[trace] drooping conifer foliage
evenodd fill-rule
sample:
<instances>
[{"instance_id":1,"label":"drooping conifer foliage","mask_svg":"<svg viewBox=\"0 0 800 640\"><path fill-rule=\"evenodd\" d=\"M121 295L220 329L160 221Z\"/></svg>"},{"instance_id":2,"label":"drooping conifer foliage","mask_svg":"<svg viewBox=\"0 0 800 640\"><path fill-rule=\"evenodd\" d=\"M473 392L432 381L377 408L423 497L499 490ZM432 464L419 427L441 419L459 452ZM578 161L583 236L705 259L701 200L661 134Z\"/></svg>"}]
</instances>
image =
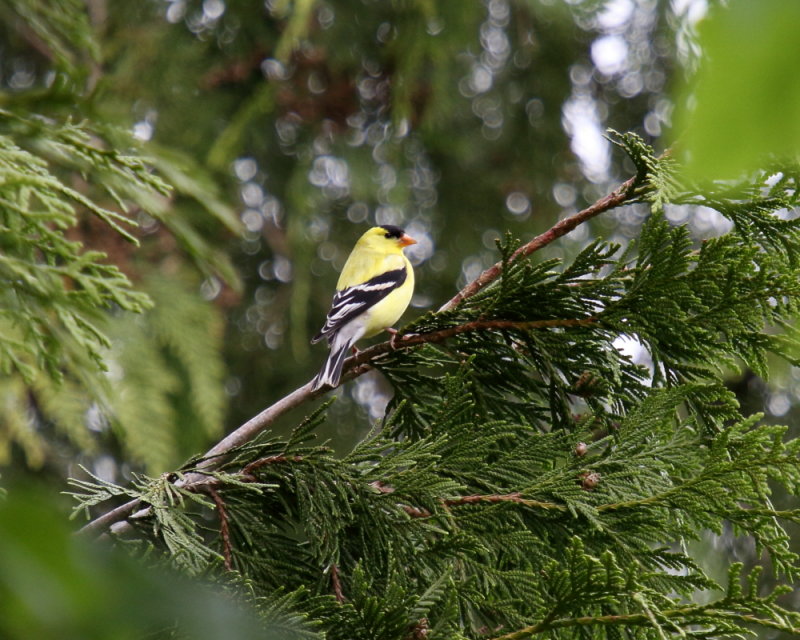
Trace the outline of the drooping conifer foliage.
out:
<instances>
[{"instance_id":1,"label":"drooping conifer foliage","mask_svg":"<svg viewBox=\"0 0 800 640\"><path fill-rule=\"evenodd\" d=\"M659 158L633 134L616 137L639 170L622 192L625 204L649 202L652 210L639 238L624 249L598 240L568 262L519 256L519 242L506 238L496 279L451 308L426 315L404 328L397 351L380 344L351 359L351 378L368 364L383 370L396 392L383 420L351 452L335 452L314 438L328 405L318 408L285 440L264 432L220 457L190 462L175 474L123 488L100 482L75 481L82 509L120 494L137 500L138 514L115 527L122 539L155 547L192 574L236 576L256 596L305 616L306 633L329 638L602 638L727 637L753 625L797 632L800 616L781 607L779 597L797 577L798 565L782 524L800 520L798 512L774 510L768 497L775 483L794 494L800 487L800 440L786 440L786 430L740 414L735 397L722 385L725 368L748 366L762 373L768 353L794 360L797 347L791 329L800 298L797 223L777 219L776 212L796 204L797 185L791 169L705 194L680 184L670 160ZM758 591L758 572L742 576L741 565L732 565L725 585L718 584L686 549L705 532L727 529L751 538L786 584L767 594ZM734 223L729 233L694 244L684 226L668 224L663 207L703 198ZM648 364L637 364L616 345L620 337L638 341Z\"/></svg>"},{"instance_id":2,"label":"drooping conifer foliage","mask_svg":"<svg viewBox=\"0 0 800 640\"><path fill-rule=\"evenodd\" d=\"M216 188L189 158L175 151L154 150L146 156L130 132L109 123L84 119L94 108L85 93L92 90L98 44L80 2L69 2L60 8L49 2L14 2L0 9L10 41L16 33L13 24L51 56L49 93L4 91L0 114L0 307L0 392L4 399L0 406L0 462L7 463L17 447L33 469L53 462L62 440L84 453L95 454L101 448L87 429L87 412L95 431L110 425L130 459L156 473L174 461L181 429L172 399L180 397L182 405L204 425L198 433L219 434L224 402L219 344L220 313L197 296L195 290L200 273L238 285L230 260L202 236L198 228L209 221L232 230L240 228L230 206L220 200ZM162 258L152 245L167 234L188 259L173 260L171 283L140 268L148 253ZM132 320L160 298L176 303L148 316L146 323ZM25 75L34 74L29 61L21 65ZM200 434L187 450L205 440Z\"/></svg>"},{"instance_id":3,"label":"drooping conifer foliage","mask_svg":"<svg viewBox=\"0 0 800 640\"><path fill-rule=\"evenodd\" d=\"M800 569L788 532L800 522L800 510L775 506L773 496L800 492L800 442L785 428L743 410L726 382L744 370L766 378L777 361L799 366L800 236L797 164L773 160L740 182L693 185L658 138L670 115L664 70L678 62L693 25L676 3L312 0L294 2L11 0L0 4L0 461L10 490L0 489L0 636L14 638L277 638L385 640L659 639L799 636L800 618L790 594ZM372 219L415 224L431 252L417 255L418 297L397 340L367 346L346 365L343 392L313 393L309 328L328 297L350 232ZM581 153L577 129L588 124L637 133L608 133L614 156L600 169ZM228 400L236 419L270 405L202 453L223 431ZM385 396L360 383L378 369L393 397L383 411ZM55 500L68 475L74 514L70 524ZM601 48L628 46L624 68L615 71ZM702 214L726 221L699 237L691 222ZM327 440L321 433L361 434L355 446ZM242 198L241 216L234 214L221 185ZM755 549L736 563L737 544ZM31 474L50 482L32 490ZM612 191L613 175L631 176Z\"/></svg>"}]
</instances>

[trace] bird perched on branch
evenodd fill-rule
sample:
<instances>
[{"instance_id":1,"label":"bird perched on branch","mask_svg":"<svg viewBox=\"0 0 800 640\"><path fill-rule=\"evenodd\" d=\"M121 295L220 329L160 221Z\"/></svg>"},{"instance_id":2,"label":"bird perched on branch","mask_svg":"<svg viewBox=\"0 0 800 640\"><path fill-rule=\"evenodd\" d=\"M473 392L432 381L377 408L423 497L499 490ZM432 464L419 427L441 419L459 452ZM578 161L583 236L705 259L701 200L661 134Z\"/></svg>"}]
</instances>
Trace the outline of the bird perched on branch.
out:
<instances>
[{"instance_id":1,"label":"bird perched on branch","mask_svg":"<svg viewBox=\"0 0 800 640\"><path fill-rule=\"evenodd\" d=\"M330 351L327 361L313 382L313 391L328 385L332 387L338 386L344 361L351 348L360 338L372 336L391 327L401 316L409 304L414 289L414 275L412 265L403 253L404 248L417 242L402 229L392 225L372 227L361 236L348 258L340 275L331 307L324 326L311 342L315 343L324 338L328 340Z\"/></svg>"}]
</instances>

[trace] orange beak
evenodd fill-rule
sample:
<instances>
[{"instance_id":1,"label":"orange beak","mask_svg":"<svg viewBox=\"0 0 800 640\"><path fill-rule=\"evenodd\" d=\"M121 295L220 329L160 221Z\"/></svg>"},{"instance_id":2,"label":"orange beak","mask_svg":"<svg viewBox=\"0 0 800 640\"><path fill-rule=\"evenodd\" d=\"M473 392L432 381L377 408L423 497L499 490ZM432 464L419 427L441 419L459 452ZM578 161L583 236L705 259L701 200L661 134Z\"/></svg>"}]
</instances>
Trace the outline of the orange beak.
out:
<instances>
[{"instance_id":1,"label":"orange beak","mask_svg":"<svg viewBox=\"0 0 800 640\"><path fill-rule=\"evenodd\" d=\"M403 234L398 241L401 247L409 246L418 243L415 239L406 234Z\"/></svg>"}]
</instances>

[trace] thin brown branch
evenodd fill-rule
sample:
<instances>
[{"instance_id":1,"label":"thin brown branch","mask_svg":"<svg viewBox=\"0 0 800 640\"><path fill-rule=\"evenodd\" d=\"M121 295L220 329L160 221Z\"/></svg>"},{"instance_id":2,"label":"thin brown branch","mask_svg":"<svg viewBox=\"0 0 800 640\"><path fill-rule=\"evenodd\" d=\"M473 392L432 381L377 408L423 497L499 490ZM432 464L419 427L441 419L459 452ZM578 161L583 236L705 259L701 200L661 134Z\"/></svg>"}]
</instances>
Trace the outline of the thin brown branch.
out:
<instances>
[{"instance_id":1,"label":"thin brown branch","mask_svg":"<svg viewBox=\"0 0 800 640\"><path fill-rule=\"evenodd\" d=\"M198 471L210 471L217 467L230 451L249 442L266 429L278 418L290 410L324 394L327 390L312 391L312 383L308 382L261 412L230 433L207 452L197 467ZM588 326L596 322L595 318L557 319L523 322L507 320L480 320L434 332L403 336L399 341L401 347L409 347L427 343L437 343L465 332L502 329L524 329ZM633 176L610 194L577 214L559 222L550 229L519 248L511 257L512 261L525 257L569 232L590 218L630 201L638 179ZM113 525L117 533L124 531L125 527L124 521L133 515L146 515L149 508L138 499L134 499L87 523L78 533L97 536ZM359 376L371 369L371 360L393 349L390 340L371 347L348 359L345 364L346 373L342 378L342 383ZM479 291L502 274L503 264L497 263L482 273L439 310L451 309ZM210 482L205 473L189 473L176 485L187 486Z\"/></svg>"},{"instance_id":2,"label":"thin brown branch","mask_svg":"<svg viewBox=\"0 0 800 640\"><path fill-rule=\"evenodd\" d=\"M196 469L209 472L220 464L224 455L239 446L246 444L267 428L279 417L291 409L322 394L322 390L314 392L309 382L283 398L249 420L220 441L206 453ZM79 534L91 536L99 535L111 526L120 523L120 527L115 527L115 533L123 533L127 528L122 522L132 516L143 504L139 499L134 499L91 521L79 530ZM209 476L203 473L190 473L177 483L183 487L208 482Z\"/></svg>"},{"instance_id":3,"label":"thin brown branch","mask_svg":"<svg viewBox=\"0 0 800 640\"><path fill-rule=\"evenodd\" d=\"M240 473L244 478L253 477L253 471L264 466L285 462L299 462L303 460L303 456L298 455L290 456L281 454L267 457L256 460L246 465Z\"/></svg>"},{"instance_id":4,"label":"thin brown branch","mask_svg":"<svg viewBox=\"0 0 800 640\"><path fill-rule=\"evenodd\" d=\"M345 598L342 589L339 573L338 567L335 563L331 563L330 568L331 580L333 591L337 601L341 604L345 602Z\"/></svg>"},{"instance_id":5,"label":"thin brown branch","mask_svg":"<svg viewBox=\"0 0 800 640\"><path fill-rule=\"evenodd\" d=\"M431 512L424 508L420 507L416 507L409 505L398 505L412 518L426 518L432 516Z\"/></svg>"},{"instance_id":6,"label":"thin brown branch","mask_svg":"<svg viewBox=\"0 0 800 640\"><path fill-rule=\"evenodd\" d=\"M615 614L599 616L588 616L550 620L546 621L493 638L492 640L521 640L559 628L598 626L619 626L624 627L652 625L652 617L645 613L632 613L628 614ZM800 630L789 625L730 610L718 609L711 604L702 606L692 605L658 612L659 618L681 621L689 626L696 618L711 615L769 628L785 631L797 634Z\"/></svg>"},{"instance_id":7,"label":"thin brown branch","mask_svg":"<svg viewBox=\"0 0 800 640\"><path fill-rule=\"evenodd\" d=\"M516 250L510 258L509 262L513 262L527 256L549 244L560 237L568 233L591 218L630 201L635 187L639 180L638 176L634 176L622 184L614 191L585 209L559 222L549 229ZM474 280L457 293L454 297L442 306L439 311L449 310L457 306L465 299L475 294L499 277L503 270L503 262L498 262L484 271Z\"/></svg>"},{"instance_id":8,"label":"thin brown branch","mask_svg":"<svg viewBox=\"0 0 800 640\"><path fill-rule=\"evenodd\" d=\"M567 509L564 505L523 498L520 492L514 492L506 494L468 495L455 498L450 498L441 500L442 505L449 507L481 503L494 504L505 502L510 502L523 505L547 510L566 511ZM422 518L432 516L431 512L424 508L405 505L399 505L411 518Z\"/></svg>"},{"instance_id":9,"label":"thin brown branch","mask_svg":"<svg viewBox=\"0 0 800 640\"><path fill-rule=\"evenodd\" d=\"M207 452L196 468L198 472L190 472L177 482L177 486L188 487L211 482L210 476L205 473L216 468L230 451L249 442L268 427L280 416L297 406L324 394L323 390L313 391L309 382L264 410L225 437ZM469 332L507 329L527 330L553 328L587 327L597 324L598 319L594 317L577 319L554 319L531 321L491 320L479 320L428 333L406 335L397 340L400 347L412 347L427 343L440 343L454 336ZM110 526L130 517L143 504L138 500L132 500L86 524L78 533L97 536ZM370 362L377 357L392 350L391 341L387 341L368 348L349 358L345 364L346 373L341 382L356 378L371 368ZM121 534L126 528L123 524L114 531ZM282 461L277 458L262 464L267 464Z\"/></svg>"},{"instance_id":10,"label":"thin brown branch","mask_svg":"<svg viewBox=\"0 0 800 640\"><path fill-rule=\"evenodd\" d=\"M229 526L229 521L226 508L224 502L218 492L212 486L208 486L206 490L212 498L216 506L220 522L220 534L223 544L223 551L224 565L227 571L232 571L232 549Z\"/></svg>"},{"instance_id":11,"label":"thin brown branch","mask_svg":"<svg viewBox=\"0 0 800 640\"><path fill-rule=\"evenodd\" d=\"M101 534L108 528L115 524L125 520L132 515L135 510L144 503L137 498L120 505L115 508L96 518L82 527L77 533L89 536L96 536Z\"/></svg>"},{"instance_id":12,"label":"thin brown branch","mask_svg":"<svg viewBox=\"0 0 800 640\"><path fill-rule=\"evenodd\" d=\"M528 506L551 510L566 511L566 506L558 504L522 498L520 492L514 492L507 494L473 495L463 496L457 498L447 499L442 502L448 506L456 506L481 503L492 503L511 502Z\"/></svg>"},{"instance_id":13,"label":"thin brown branch","mask_svg":"<svg viewBox=\"0 0 800 640\"><path fill-rule=\"evenodd\" d=\"M232 450L249 442L268 427L279 417L291 409L314 398L323 395L322 391L311 391L312 384L309 382L262 411L225 437L207 452L197 467L201 470L211 470L220 464L220 458Z\"/></svg>"},{"instance_id":14,"label":"thin brown branch","mask_svg":"<svg viewBox=\"0 0 800 640\"><path fill-rule=\"evenodd\" d=\"M595 325L599 322L596 316L576 319L572 318L525 321L519 321L498 319L492 320L478 320L431 332L416 334L410 334L398 337L395 341L395 348L403 348L417 346L423 344L430 344L440 343L454 336L471 332L514 329L522 331L527 331L537 329L586 327ZM373 346L361 351L347 360L344 365L345 371L355 370L361 365L370 363L378 356L393 350L391 340ZM357 376L351 375L348 379Z\"/></svg>"}]
</instances>

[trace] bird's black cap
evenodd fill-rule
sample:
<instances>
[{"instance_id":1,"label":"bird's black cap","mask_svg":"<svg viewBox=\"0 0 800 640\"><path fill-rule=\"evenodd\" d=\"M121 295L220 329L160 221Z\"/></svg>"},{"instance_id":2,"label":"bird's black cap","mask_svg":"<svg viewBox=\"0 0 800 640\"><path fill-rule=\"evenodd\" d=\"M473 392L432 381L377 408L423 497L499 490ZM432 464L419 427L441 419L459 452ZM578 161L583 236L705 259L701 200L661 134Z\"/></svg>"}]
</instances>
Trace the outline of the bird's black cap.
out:
<instances>
[{"instance_id":1,"label":"bird's black cap","mask_svg":"<svg viewBox=\"0 0 800 640\"><path fill-rule=\"evenodd\" d=\"M398 239L402 237L406 232L401 228L393 225L381 225L381 228L386 231L385 238L394 238Z\"/></svg>"}]
</instances>

